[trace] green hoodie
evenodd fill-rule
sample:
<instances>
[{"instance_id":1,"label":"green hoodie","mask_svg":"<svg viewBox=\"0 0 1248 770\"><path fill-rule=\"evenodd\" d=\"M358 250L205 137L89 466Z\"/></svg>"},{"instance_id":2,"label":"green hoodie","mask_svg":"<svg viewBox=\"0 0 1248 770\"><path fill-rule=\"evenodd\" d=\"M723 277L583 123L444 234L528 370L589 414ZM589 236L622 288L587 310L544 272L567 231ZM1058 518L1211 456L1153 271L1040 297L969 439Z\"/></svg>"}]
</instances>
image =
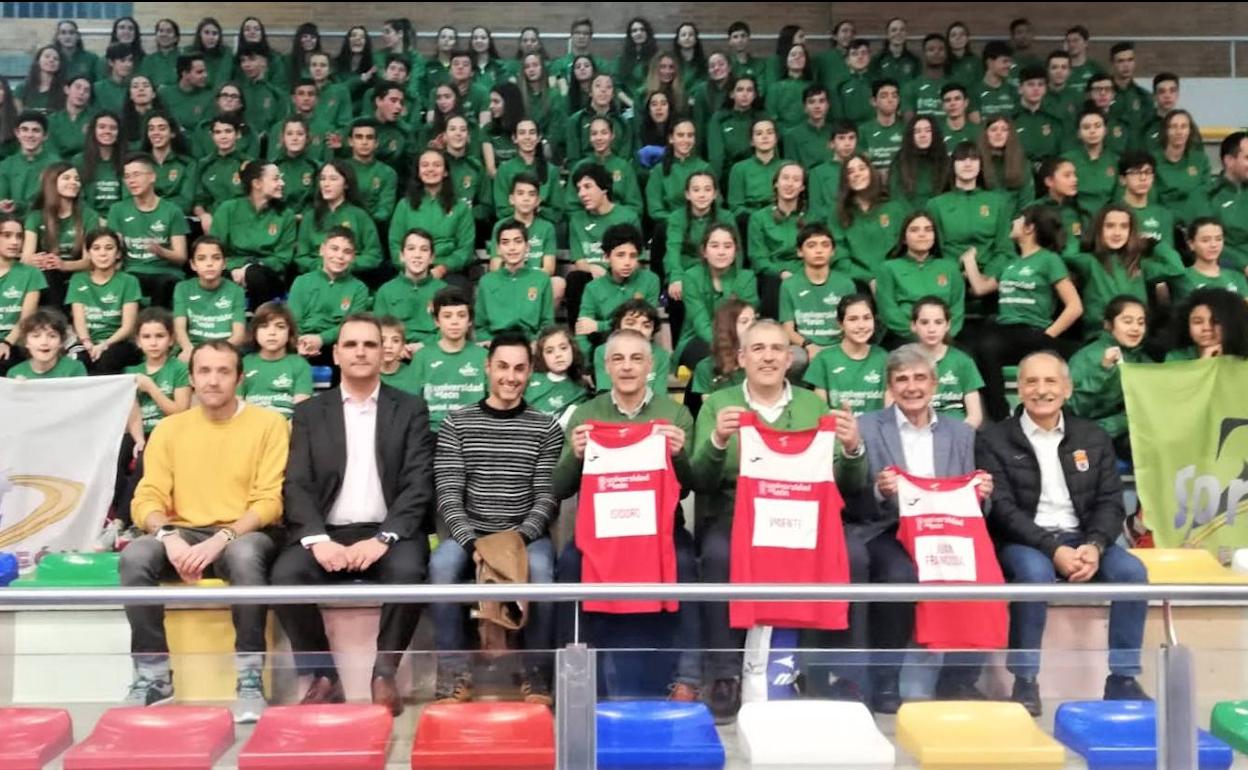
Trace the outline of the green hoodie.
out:
<instances>
[{"instance_id":1,"label":"green hoodie","mask_svg":"<svg viewBox=\"0 0 1248 770\"><path fill-rule=\"evenodd\" d=\"M1091 342L1076 353L1070 360L1070 369L1074 392L1068 404L1073 413L1081 417L1093 420L1114 439L1127 434L1127 416L1119 368L1116 364L1107 369L1101 364L1106 348L1117 346L1121 348L1123 361L1130 363L1150 363L1151 359L1145 354L1141 345L1134 348L1123 347L1108 332L1102 332Z\"/></svg>"}]
</instances>

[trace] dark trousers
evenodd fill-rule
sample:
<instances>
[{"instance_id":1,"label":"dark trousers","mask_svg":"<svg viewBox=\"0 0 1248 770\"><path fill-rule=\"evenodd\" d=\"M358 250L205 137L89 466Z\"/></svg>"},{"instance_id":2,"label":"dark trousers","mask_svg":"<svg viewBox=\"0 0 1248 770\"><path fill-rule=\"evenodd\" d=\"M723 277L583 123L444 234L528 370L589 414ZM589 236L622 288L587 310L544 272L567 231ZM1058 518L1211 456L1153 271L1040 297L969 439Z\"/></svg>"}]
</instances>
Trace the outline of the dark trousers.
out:
<instances>
[{"instance_id":1,"label":"dark trousers","mask_svg":"<svg viewBox=\"0 0 1248 770\"><path fill-rule=\"evenodd\" d=\"M599 680L601 693L612 695L665 693L668 685L673 682L699 687L702 681L700 642L700 603L681 601L676 612L622 614L583 612L576 618L577 605L572 603L559 604L558 635L561 644L571 643L574 637L572 624L579 620L582 640L596 648L620 650L599 655L603 670ZM698 578L692 538L678 517L675 533L677 583L696 583ZM574 542L568 542L558 559L556 581L562 583L581 583L582 555ZM659 650L674 650L675 658L662 654Z\"/></svg>"},{"instance_id":2,"label":"dark trousers","mask_svg":"<svg viewBox=\"0 0 1248 770\"><path fill-rule=\"evenodd\" d=\"M779 299L782 280L779 274L760 273L758 279L760 302L760 308L763 318L778 319L779 311Z\"/></svg>"},{"instance_id":3,"label":"dark trousers","mask_svg":"<svg viewBox=\"0 0 1248 770\"><path fill-rule=\"evenodd\" d=\"M285 276L260 263L254 263L247 266L244 287L250 309L254 310L264 303L277 299L286 295L287 287Z\"/></svg>"},{"instance_id":4,"label":"dark trousers","mask_svg":"<svg viewBox=\"0 0 1248 770\"><path fill-rule=\"evenodd\" d=\"M974 357L985 383L984 387L986 414L991 420L999 422L1009 417L1002 367L1016 364L1028 354L1043 350L1055 350L1068 359L1078 348L1078 344L1069 340L1052 338L1045 334L1043 329L1024 325L1001 325L993 323L985 323L972 344Z\"/></svg>"},{"instance_id":5,"label":"dark trousers","mask_svg":"<svg viewBox=\"0 0 1248 770\"><path fill-rule=\"evenodd\" d=\"M574 269L566 274L566 286L564 300L569 326L575 326L575 321L579 316L579 312L585 288L593 279L593 274L584 270Z\"/></svg>"},{"instance_id":6,"label":"dark trousers","mask_svg":"<svg viewBox=\"0 0 1248 770\"><path fill-rule=\"evenodd\" d=\"M140 363L142 359L142 354L134 343L128 340L124 340L110 345L98 359L94 361L84 352L78 355L79 359L87 368L91 375L114 375L123 373L125 368Z\"/></svg>"},{"instance_id":7,"label":"dark trousers","mask_svg":"<svg viewBox=\"0 0 1248 770\"><path fill-rule=\"evenodd\" d=\"M389 585L424 584L429 554L427 537L418 537L396 541L383 556L365 571L327 572L314 557L311 550L296 542L288 544L278 557L272 572L272 584L277 585L323 585L364 580ZM337 679L337 672L320 612L317 605L279 605L275 611L290 640L300 673ZM393 676L414 635L420 616L420 604L383 604L381 611L374 675ZM327 527L327 533L335 543L349 545L374 537L379 531L378 524L356 524L338 527Z\"/></svg>"},{"instance_id":8,"label":"dark trousers","mask_svg":"<svg viewBox=\"0 0 1248 770\"><path fill-rule=\"evenodd\" d=\"M0 360L0 377L7 376L8 371L14 366L24 361L28 358L27 352L25 348L18 345L10 345L10 353L7 359Z\"/></svg>"},{"instance_id":9,"label":"dark trousers","mask_svg":"<svg viewBox=\"0 0 1248 770\"><path fill-rule=\"evenodd\" d=\"M150 299L150 306L172 309L173 294L177 283L184 279L186 275L158 274L134 274L140 285L143 295Z\"/></svg>"},{"instance_id":10,"label":"dark trousers","mask_svg":"<svg viewBox=\"0 0 1248 770\"><path fill-rule=\"evenodd\" d=\"M227 545L217 560L204 572L204 576L223 579L236 586L268 586L269 567L278 549L277 543L267 530L243 534ZM130 543L121 553L119 569L121 585L127 587L157 586L161 581L175 581L180 578L167 557L164 545L153 536L144 536ZM168 654L164 623L164 607L160 605L126 606L125 611L131 630L131 651L137 658L162 659ZM266 605L231 605L232 618L236 636L235 647L237 653L264 653L266 649L265 633L267 616ZM192 546L216 534L218 527L179 528L179 536Z\"/></svg>"}]
</instances>

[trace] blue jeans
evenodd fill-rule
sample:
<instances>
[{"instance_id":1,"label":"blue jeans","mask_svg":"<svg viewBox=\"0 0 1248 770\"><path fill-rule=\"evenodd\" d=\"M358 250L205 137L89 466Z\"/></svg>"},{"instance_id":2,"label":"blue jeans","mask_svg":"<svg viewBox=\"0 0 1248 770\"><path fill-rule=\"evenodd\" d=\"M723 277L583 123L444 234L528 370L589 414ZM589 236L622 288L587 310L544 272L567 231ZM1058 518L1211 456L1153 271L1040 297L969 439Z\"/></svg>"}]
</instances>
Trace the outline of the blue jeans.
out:
<instances>
[{"instance_id":1,"label":"blue jeans","mask_svg":"<svg viewBox=\"0 0 1248 770\"><path fill-rule=\"evenodd\" d=\"M1109 669L1113 675L1137 676L1141 673L1140 654L1147 611L1147 601L1117 601L1110 604L1108 637L1109 649ZM1016 676L1035 679L1040 669L1040 652L1046 621L1047 605L1042 602L1013 602L1010 607L1010 653L1007 668ZM1018 544L1008 544L999 549L998 554L1005 578L1010 582L1048 584L1059 580L1052 560L1039 550ZM1147 583L1147 571L1141 562L1124 549L1110 545L1102 555L1098 571L1092 580L1110 583ZM1062 536L1060 544L1077 547L1085 541L1080 533L1067 533Z\"/></svg>"},{"instance_id":2,"label":"blue jeans","mask_svg":"<svg viewBox=\"0 0 1248 770\"><path fill-rule=\"evenodd\" d=\"M701 609L698 602L681 601L676 613L653 613L621 614L581 612L581 638L592 647L608 650L645 650L639 653L604 653L600 655L600 687L606 695L643 691L677 682L700 688L702 682ZM692 537L679 519L675 531L675 547L678 583L696 583L698 578ZM569 542L559 557L558 581L562 583L581 583L582 556L574 542ZM560 643L571 642L576 604L566 603L560 607ZM673 673L655 672L656 668L665 668L670 659L656 650L677 650Z\"/></svg>"},{"instance_id":3,"label":"blue jeans","mask_svg":"<svg viewBox=\"0 0 1248 770\"><path fill-rule=\"evenodd\" d=\"M463 608L457 604L441 602L431 604L429 611L434 621L434 640L440 669L446 671L450 678L469 672L469 658L464 637ZM429 564L429 580L434 585L454 584L470 579L474 573L474 563L471 556L452 538L441 542L432 554ZM553 647L553 607L548 603L534 602L530 604L527 626L522 631L525 650L548 653ZM552 583L554 575L554 550L551 540L547 536L528 544L529 583ZM549 660L549 654L526 656L526 669L532 674L546 670L550 666L538 661Z\"/></svg>"}]
</instances>

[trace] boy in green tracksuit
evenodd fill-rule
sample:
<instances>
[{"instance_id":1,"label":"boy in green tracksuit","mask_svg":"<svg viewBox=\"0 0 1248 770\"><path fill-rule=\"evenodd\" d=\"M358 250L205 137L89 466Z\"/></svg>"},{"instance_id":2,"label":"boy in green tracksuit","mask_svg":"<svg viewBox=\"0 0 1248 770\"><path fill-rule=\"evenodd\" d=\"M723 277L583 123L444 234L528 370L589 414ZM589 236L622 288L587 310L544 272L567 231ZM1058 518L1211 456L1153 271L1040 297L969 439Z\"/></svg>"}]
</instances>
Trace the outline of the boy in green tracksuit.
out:
<instances>
[{"instance_id":1,"label":"boy in green tracksuit","mask_svg":"<svg viewBox=\"0 0 1248 770\"><path fill-rule=\"evenodd\" d=\"M382 383L415 395L420 394L420 384L413 379L413 367L403 360L405 345L405 325L399 318L387 315L378 315L378 321L382 331L382 355L381 378Z\"/></svg>"},{"instance_id":2,"label":"boy in green tracksuit","mask_svg":"<svg viewBox=\"0 0 1248 770\"><path fill-rule=\"evenodd\" d=\"M238 84L244 98L244 120L257 134L262 134L266 128L285 117L289 109L288 95L270 81L270 63L267 48L253 43L243 42L238 46L237 57L239 72Z\"/></svg>"},{"instance_id":3,"label":"boy in green tracksuit","mask_svg":"<svg viewBox=\"0 0 1248 770\"><path fill-rule=\"evenodd\" d=\"M900 104L900 87L894 79L877 80L873 85L871 103L875 110L875 117L859 125L860 144L870 157L874 167L878 169L887 169L900 151L905 131L905 124L898 115Z\"/></svg>"},{"instance_id":4,"label":"boy in green tracksuit","mask_svg":"<svg viewBox=\"0 0 1248 770\"><path fill-rule=\"evenodd\" d=\"M981 129L979 124L971 122L968 117L970 105L965 86L957 82L949 82L942 88L941 97L943 116L940 120L941 132L947 151L951 152L961 142L974 142L978 139Z\"/></svg>"},{"instance_id":5,"label":"boy in green tracksuit","mask_svg":"<svg viewBox=\"0 0 1248 770\"><path fill-rule=\"evenodd\" d=\"M653 340L653 336L658 327L659 320L657 311L654 306L642 299L631 299L618 306L612 316L609 333L624 329L637 331L651 341L653 368L647 379L647 384L654 393L661 394L666 392L672 364L670 353ZM606 365L606 344L598 346L593 355L595 390L600 393L611 389L612 383Z\"/></svg>"},{"instance_id":6,"label":"boy in green tracksuit","mask_svg":"<svg viewBox=\"0 0 1248 770\"><path fill-rule=\"evenodd\" d=\"M437 330L432 313L432 304L434 296L448 284L430 275L433 253L432 238L424 231L410 231L404 234L400 256L404 267L404 273L387 282L378 289L374 302L374 310L378 315L395 317L405 325L404 339L410 353L437 339Z\"/></svg>"},{"instance_id":7,"label":"boy in green tracksuit","mask_svg":"<svg viewBox=\"0 0 1248 770\"><path fill-rule=\"evenodd\" d=\"M922 47L924 63L922 74L906 83L902 88L902 112L907 123L914 116L940 117L942 111L941 93L944 86L949 81L948 44L941 34L932 33L925 36Z\"/></svg>"},{"instance_id":8,"label":"boy in green tracksuit","mask_svg":"<svg viewBox=\"0 0 1248 770\"><path fill-rule=\"evenodd\" d=\"M197 276L180 282L174 289L174 337L180 349L179 358L185 363L189 363L191 352L195 345L203 341L224 339L237 346L242 344L245 334L246 296L241 286L223 278L226 262L222 241L209 235L196 239L189 264Z\"/></svg>"},{"instance_id":9,"label":"boy in green tracksuit","mask_svg":"<svg viewBox=\"0 0 1248 770\"><path fill-rule=\"evenodd\" d=\"M297 347L299 354L308 357L322 356L324 347L336 342L342 321L350 314L367 310L370 304L368 289L363 282L351 275L351 265L355 256L355 236L347 228L332 228L321 247L322 270L303 275L296 279L290 289L288 304L299 332Z\"/></svg>"},{"instance_id":10,"label":"boy in green tracksuit","mask_svg":"<svg viewBox=\"0 0 1248 770\"><path fill-rule=\"evenodd\" d=\"M487 355L486 348L470 343L468 336L472 323L472 309L468 297L457 288L446 288L436 294L433 301L433 313L440 334L435 343L425 345L414 355L410 367L413 381L419 383L420 392L429 409L430 430L436 433L442 421L449 412L460 407L472 405L485 396L485 368Z\"/></svg>"},{"instance_id":11,"label":"boy in green tracksuit","mask_svg":"<svg viewBox=\"0 0 1248 770\"><path fill-rule=\"evenodd\" d=\"M1046 91L1043 103L1050 113L1060 118L1063 122L1068 135L1073 134L1077 124L1077 118L1086 97L1082 88L1075 88L1070 84L1071 66L1070 56L1067 52L1058 50L1050 53L1046 60Z\"/></svg>"},{"instance_id":12,"label":"boy in green tracksuit","mask_svg":"<svg viewBox=\"0 0 1248 770\"><path fill-rule=\"evenodd\" d=\"M1133 43L1125 41L1116 43L1110 49L1114 97L1110 113L1111 117L1125 125L1137 137L1141 128L1154 113L1154 105L1152 95L1135 82L1136 57Z\"/></svg>"},{"instance_id":13,"label":"boy in green tracksuit","mask_svg":"<svg viewBox=\"0 0 1248 770\"><path fill-rule=\"evenodd\" d=\"M370 118L361 118L353 121L348 140L350 151L350 163L356 175L357 189L362 207L369 212L376 224L388 223L393 213L397 198L397 174L391 167L379 161L375 156L378 144L376 120Z\"/></svg>"},{"instance_id":14,"label":"boy in green tracksuit","mask_svg":"<svg viewBox=\"0 0 1248 770\"><path fill-rule=\"evenodd\" d=\"M841 118L857 124L870 120L875 110L871 103L872 95L872 79L868 71L870 62L870 43L864 39L855 39L849 46L846 58L849 74L837 87L837 99L838 109L834 112Z\"/></svg>"},{"instance_id":15,"label":"boy in green tracksuit","mask_svg":"<svg viewBox=\"0 0 1248 770\"><path fill-rule=\"evenodd\" d=\"M1012 50L1008 44L1000 41L992 41L984 46L983 57L985 72L982 81L973 87L971 110L980 114L982 121L1000 115L1010 116L1015 112L1017 99L1016 87L1010 82L1009 77L1012 61Z\"/></svg>"},{"instance_id":16,"label":"boy in green tracksuit","mask_svg":"<svg viewBox=\"0 0 1248 770\"><path fill-rule=\"evenodd\" d=\"M180 126L189 128L198 125L209 116L214 107L214 91L208 85L208 71L203 56L190 53L177 57L177 84L159 86L158 94L161 102Z\"/></svg>"},{"instance_id":17,"label":"boy in green tracksuit","mask_svg":"<svg viewBox=\"0 0 1248 770\"><path fill-rule=\"evenodd\" d=\"M1236 131L1222 141L1219 152L1224 172L1212 184L1209 194L1211 211L1223 222L1225 240L1223 259L1230 267L1242 272L1248 267L1248 185L1248 132Z\"/></svg>"},{"instance_id":18,"label":"boy in green tracksuit","mask_svg":"<svg viewBox=\"0 0 1248 770\"><path fill-rule=\"evenodd\" d=\"M528 250L528 231L524 225L514 220L505 220L497 226L495 242L502 263L500 269L489 272L480 279L476 294L475 323L478 339L483 342L491 339L495 334L508 329L520 329L529 337L534 337L544 328L554 322L554 310L550 277L540 269L526 265Z\"/></svg>"},{"instance_id":19,"label":"boy in green tracksuit","mask_svg":"<svg viewBox=\"0 0 1248 770\"><path fill-rule=\"evenodd\" d=\"M829 149L833 126L829 119L829 99L828 90L822 85L816 84L807 87L803 93L803 103L807 121L784 132L783 143L783 157L787 160L796 160L808 169L830 160Z\"/></svg>"},{"instance_id":20,"label":"boy in green tracksuit","mask_svg":"<svg viewBox=\"0 0 1248 770\"><path fill-rule=\"evenodd\" d=\"M1019 104L1013 115L1014 128L1028 160L1035 165L1046 157L1058 154L1066 141L1066 121L1062 115L1054 113L1046 104L1046 71L1038 65L1021 68L1019 78Z\"/></svg>"},{"instance_id":21,"label":"boy in green tracksuit","mask_svg":"<svg viewBox=\"0 0 1248 770\"><path fill-rule=\"evenodd\" d=\"M562 293L558 289L562 284L563 279L553 277L556 267L556 257L557 245L555 228L550 219L543 216L541 190L542 185L534 174L521 171L510 180L507 209L513 214L509 218L525 226L528 234L526 265L541 270L551 276L557 305ZM490 241L491 270L497 270L500 266L497 245L500 223L495 225Z\"/></svg>"},{"instance_id":22,"label":"boy in green tracksuit","mask_svg":"<svg viewBox=\"0 0 1248 770\"><path fill-rule=\"evenodd\" d=\"M797 252L803 263L802 269L795 272L781 284L778 320L784 325L791 344L802 352L799 367L813 359L822 349L835 344L840 340L842 333L837 317L837 308L843 298L855 293L856 289L852 279L831 269L835 255L835 247L830 230L823 223L813 223L802 228L796 239Z\"/></svg>"},{"instance_id":23,"label":"boy in green tracksuit","mask_svg":"<svg viewBox=\"0 0 1248 770\"><path fill-rule=\"evenodd\" d=\"M820 164L809 170L807 186L808 208L812 218L825 221L834 216L837 206L841 175L844 163L857 152L858 136L858 128L847 121L838 121L833 125L832 136L829 146L831 160Z\"/></svg>"},{"instance_id":24,"label":"boy in green tracksuit","mask_svg":"<svg viewBox=\"0 0 1248 770\"><path fill-rule=\"evenodd\" d=\"M48 119L40 113L27 111L20 114L17 120L16 133L19 151L0 162L0 213L12 213L22 217L30 210L40 190L41 174L46 167L59 159L46 145Z\"/></svg>"},{"instance_id":25,"label":"boy in green tracksuit","mask_svg":"<svg viewBox=\"0 0 1248 770\"><path fill-rule=\"evenodd\" d=\"M247 158L236 148L242 127L238 117L231 114L221 114L213 118L211 125L212 140L217 150L214 154L198 159L193 167L192 204L193 213L202 220L206 214L210 217L219 204L227 200L244 195L239 173Z\"/></svg>"},{"instance_id":26,"label":"boy in green tracksuit","mask_svg":"<svg viewBox=\"0 0 1248 770\"><path fill-rule=\"evenodd\" d=\"M155 163L148 155L134 155L126 158L123 169L125 184L130 196L112 205L108 213L108 227L121 235L126 247L125 270L136 276L146 296L157 306L170 308L174 286L183 279L187 250L186 237L189 231L185 217L177 206L160 198L156 193Z\"/></svg>"},{"instance_id":27,"label":"boy in green tracksuit","mask_svg":"<svg viewBox=\"0 0 1248 770\"><path fill-rule=\"evenodd\" d=\"M130 79L134 71L133 51L128 44L112 43L106 50L105 59L107 63L108 76L94 82L92 87L93 101L98 109L120 115L126 99Z\"/></svg>"},{"instance_id":28,"label":"boy in green tracksuit","mask_svg":"<svg viewBox=\"0 0 1248 770\"><path fill-rule=\"evenodd\" d=\"M92 104L91 80L82 75L65 84L66 99L64 108L48 115L48 147L61 157L71 158L84 151L86 129L94 117L96 109ZM16 139L11 135L0 142L0 160L16 149Z\"/></svg>"},{"instance_id":29,"label":"boy in green tracksuit","mask_svg":"<svg viewBox=\"0 0 1248 770\"><path fill-rule=\"evenodd\" d=\"M612 315L621 304L631 299L643 299L653 306L657 306L660 289L658 276L640 264L639 257L644 240L638 228L629 223L610 226L603 235L602 248L606 256L608 273L593 280L586 287L575 327L579 346L588 354L593 346L599 343L611 329Z\"/></svg>"},{"instance_id":30,"label":"boy in green tracksuit","mask_svg":"<svg viewBox=\"0 0 1248 770\"><path fill-rule=\"evenodd\" d=\"M596 164L589 164L580 166L572 178L572 183L577 192L580 207L571 214L569 225L570 256L574 264L574 270L589 270L593 265L600 271L605 270L606 258L603 243L604 233L614 225L625 224L640 229L640 221L636 211L626 206L614 202L612 181L606 169Z\"/></svg>"}]
</instances>

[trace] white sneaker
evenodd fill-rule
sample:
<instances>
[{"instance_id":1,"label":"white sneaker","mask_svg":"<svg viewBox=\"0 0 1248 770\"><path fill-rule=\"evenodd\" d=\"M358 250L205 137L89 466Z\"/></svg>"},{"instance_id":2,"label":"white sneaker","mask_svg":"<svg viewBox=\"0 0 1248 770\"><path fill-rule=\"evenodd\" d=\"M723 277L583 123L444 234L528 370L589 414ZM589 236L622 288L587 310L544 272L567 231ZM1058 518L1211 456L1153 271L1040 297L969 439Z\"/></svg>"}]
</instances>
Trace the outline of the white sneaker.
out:
<instances>
[{"instance_id":1,"label":"white sneaker","mask_svg":"<svg viewBox=\"0 0 1248 770\"><path fill-rule=\"evenodd\" d=\"M268 705L263 692L263 683L261 670L249 669L239 673L235 700L231 707L235 723L241 724L257 722Z\"/></svg>"}]
</instances>

